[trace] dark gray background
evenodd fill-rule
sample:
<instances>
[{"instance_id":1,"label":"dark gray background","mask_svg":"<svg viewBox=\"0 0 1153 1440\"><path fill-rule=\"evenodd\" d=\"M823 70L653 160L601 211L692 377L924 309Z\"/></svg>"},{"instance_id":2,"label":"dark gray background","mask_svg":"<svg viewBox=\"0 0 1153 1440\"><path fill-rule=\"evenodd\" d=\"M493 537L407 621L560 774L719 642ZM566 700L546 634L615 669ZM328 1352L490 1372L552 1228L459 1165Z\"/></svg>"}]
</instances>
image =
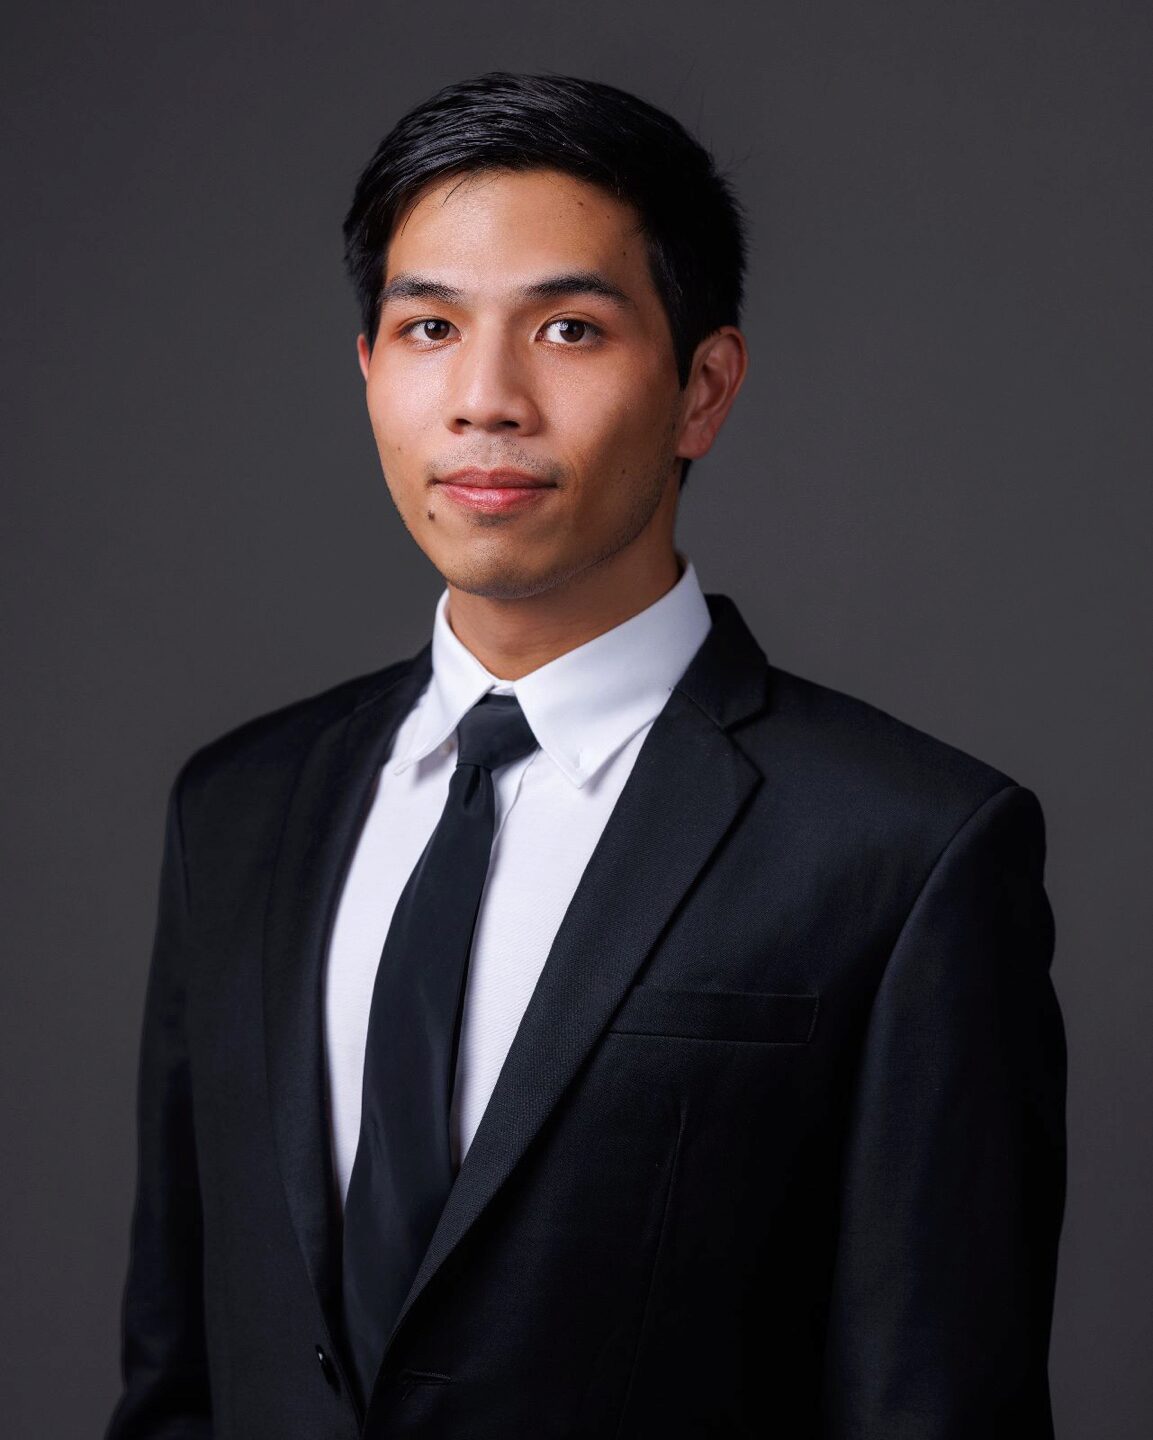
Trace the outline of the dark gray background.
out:
<instances>
[{"instance_id":1,"label":"dark gray background","mask_svg":"<svg viewBox=\"0 0 1153 1440\"><path fill-rule=\"evenodd\" d=\"M1060 1437L1127 1440L1148 1434L1153 1408L1150 1151L1150 638L1151 18L1142 3L585 4L556 13L541 5L72 4L33 6L6 27L3 206L5 707L9 765L4 782L3 1236L5 1435L67 1439L100 1433L117 1387L118 1316L133 1176L133 1085L166 787L189 750L242 719L414 651L426 638L440 581L403 531L379 476L354 358L355 310L340 268L339 226L356 172L396 116L442 83L490 68L571 71L633 88L693 126L732 171L750 211L753 267L747 316L753 370L720 444L689 480L679 534L706 587L733 595L776 663L854 692L1003 768L1039 793L1050 824L1049 882L1060 930L1054 973L1069 1032L1071 1172L1051 1364Z\"/></svg>"}]
</instances>

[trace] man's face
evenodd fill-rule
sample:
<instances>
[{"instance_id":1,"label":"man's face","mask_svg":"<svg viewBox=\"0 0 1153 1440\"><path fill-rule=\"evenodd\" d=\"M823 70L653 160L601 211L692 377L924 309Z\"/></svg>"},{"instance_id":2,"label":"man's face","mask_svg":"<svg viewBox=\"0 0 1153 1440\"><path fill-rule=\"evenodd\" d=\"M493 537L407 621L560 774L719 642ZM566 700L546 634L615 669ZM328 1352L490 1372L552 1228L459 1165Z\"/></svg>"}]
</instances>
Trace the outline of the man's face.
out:
<instances>
[{"instance_id":1,"label":"man's face","mask_svg":"<svg viewBox=\"0 0 1153 1440\"><path fill-rule=\"evenodd\" d=\"M556 171L479 173L432 184L402 218L387 250L380 326L371 353L359 342L370 416L387 484L406 527L446 581L466 593L506 599L537 595L562 585L633 543L649 543L662 519L670 537L680 467L677 458L682 402L668 320L655 288L636 212L595 187ZM495 482L520 479L521 485L501 489Z\"/></svg>"}]
</instances>

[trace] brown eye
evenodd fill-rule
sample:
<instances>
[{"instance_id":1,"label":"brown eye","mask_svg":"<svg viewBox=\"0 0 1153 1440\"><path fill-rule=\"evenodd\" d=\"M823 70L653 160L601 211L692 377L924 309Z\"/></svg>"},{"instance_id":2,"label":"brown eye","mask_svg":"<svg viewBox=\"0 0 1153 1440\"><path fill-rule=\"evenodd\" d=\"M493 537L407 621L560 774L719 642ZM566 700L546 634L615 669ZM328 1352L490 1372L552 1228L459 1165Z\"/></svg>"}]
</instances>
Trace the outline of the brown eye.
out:
<instances>
[{"instance_id":1,"label":"brown eye","mask_svg":"<svg viewBox=\"0 0 1153 1440\"><path fill-rule=\"evenodd\" d=\"M581 342L595 339L598 333L598 328L589 322L573 318L553 320L545 328L545 333L550 339L571 345Z\"/></svg>"},{"instance_id":2,"label":"brown eye","mask_svg":"<svg viewBox=\"0 0 1153 1440\"><path fill-rule=\"evenodd\" d=\"M432 340L438 340L444 338L449 328L449 323L445 321L436 319L431 319L421 322L419 328L423 337Z\"/></svg>"}]
</instances>

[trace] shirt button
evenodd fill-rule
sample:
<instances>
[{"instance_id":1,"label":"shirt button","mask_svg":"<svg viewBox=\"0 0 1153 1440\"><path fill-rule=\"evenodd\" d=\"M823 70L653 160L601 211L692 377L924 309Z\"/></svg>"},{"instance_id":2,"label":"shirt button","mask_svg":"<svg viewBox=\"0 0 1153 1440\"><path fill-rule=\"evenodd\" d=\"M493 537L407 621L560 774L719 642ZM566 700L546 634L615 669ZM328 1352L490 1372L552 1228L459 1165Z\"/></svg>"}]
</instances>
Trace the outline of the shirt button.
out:
<instances>
[{"instance_id":1,"label":"shirt button","mask_svg":"<svg viewBox=\"0 0 1153 1440\"><path fill-rule=\"evenodd\" d=\"M315 1347L317 1357L323 1376L331 1388L338 1393L340 1388L339 1378L334 1363L321 1346L318 1343Z\"/></svg>"}]
</instances>

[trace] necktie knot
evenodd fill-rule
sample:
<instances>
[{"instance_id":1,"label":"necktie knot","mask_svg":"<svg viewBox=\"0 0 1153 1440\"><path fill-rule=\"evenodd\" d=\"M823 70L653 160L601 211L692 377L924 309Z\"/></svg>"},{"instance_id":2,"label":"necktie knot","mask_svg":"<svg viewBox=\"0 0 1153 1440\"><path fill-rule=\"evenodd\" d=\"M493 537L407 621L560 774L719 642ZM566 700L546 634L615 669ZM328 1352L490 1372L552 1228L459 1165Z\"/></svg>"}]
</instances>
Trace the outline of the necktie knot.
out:
<instances>
[{"instance_id":1,"label":"necktie knot","mask_svg":"<svg viewBox=\"0 0 1153 1440\"><path fill-rule=\"evenodd\" d=\"M490 771L520 758L536 748L537 741L515 695L499 695L489 691L464 716L457 727L458 747L457 763L480 766Z\"/></svg>"}]
</instances>

